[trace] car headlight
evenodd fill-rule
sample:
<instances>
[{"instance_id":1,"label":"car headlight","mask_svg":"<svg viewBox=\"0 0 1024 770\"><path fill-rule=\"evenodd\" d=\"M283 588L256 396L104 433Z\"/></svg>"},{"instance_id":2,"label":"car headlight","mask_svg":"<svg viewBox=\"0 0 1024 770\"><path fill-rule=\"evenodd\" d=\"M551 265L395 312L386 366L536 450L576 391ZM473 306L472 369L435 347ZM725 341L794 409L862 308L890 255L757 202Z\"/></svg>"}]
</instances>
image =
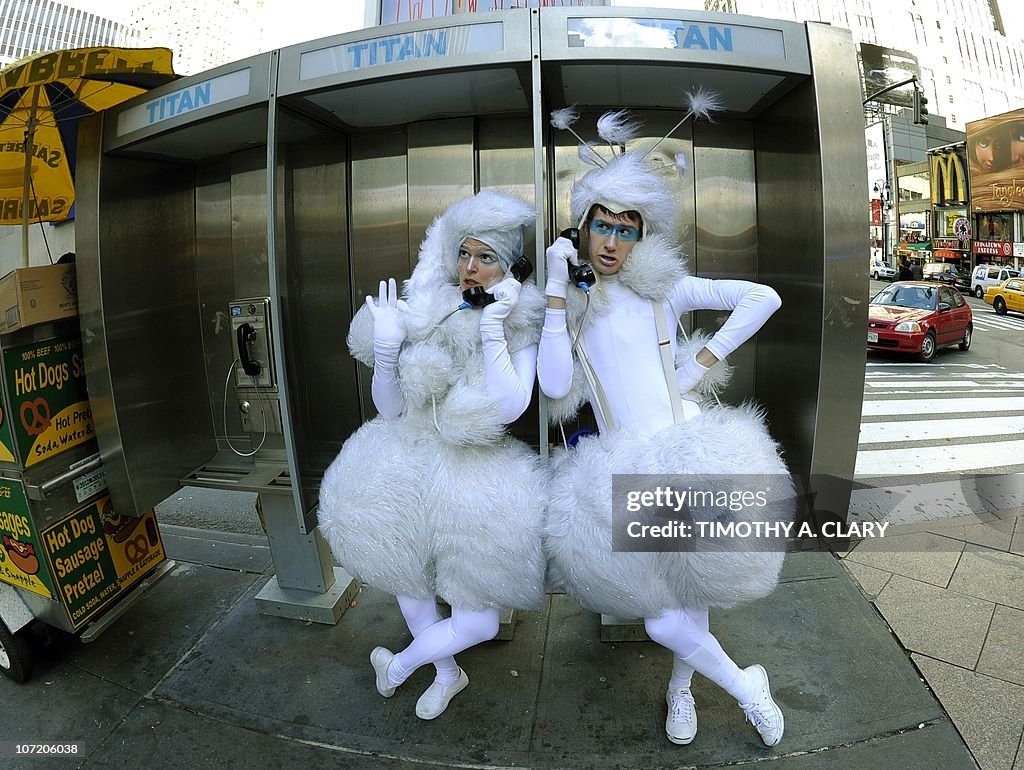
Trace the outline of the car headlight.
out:
<instances>
[{"instance_id":1,"label":"car headlight","mask_svg":"<svg viewBox=\"0 0 1024 770\"><path fill-rule=\"evenodd\" d=\"M922 330L921 326L918 322L910 321L899 322L894 328L894 331L901 332L920 333Z\"/></svg>"}]
</instances>

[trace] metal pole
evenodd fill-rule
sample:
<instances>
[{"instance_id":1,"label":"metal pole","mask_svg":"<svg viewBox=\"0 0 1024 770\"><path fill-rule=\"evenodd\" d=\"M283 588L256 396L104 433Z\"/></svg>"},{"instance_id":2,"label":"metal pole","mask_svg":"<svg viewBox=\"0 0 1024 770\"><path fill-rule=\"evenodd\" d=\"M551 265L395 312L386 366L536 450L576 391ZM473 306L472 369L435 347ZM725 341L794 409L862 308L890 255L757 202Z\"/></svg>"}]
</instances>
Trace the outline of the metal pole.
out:
<instances>
[{"instance_id":1,"label":"metal pole","mask_svg":"<svg viewBox=\"0 0 1024 770\"><path fill-rule=\"evenodd\" d=\"M25 135L24 152L25 157L23 187L22 236L23 266L29 267L29 223L31 204L31 172L32 146L37 120L37 111L40 86L33 86L32 91L32 97Z\"/></svg>"}]
</instances>

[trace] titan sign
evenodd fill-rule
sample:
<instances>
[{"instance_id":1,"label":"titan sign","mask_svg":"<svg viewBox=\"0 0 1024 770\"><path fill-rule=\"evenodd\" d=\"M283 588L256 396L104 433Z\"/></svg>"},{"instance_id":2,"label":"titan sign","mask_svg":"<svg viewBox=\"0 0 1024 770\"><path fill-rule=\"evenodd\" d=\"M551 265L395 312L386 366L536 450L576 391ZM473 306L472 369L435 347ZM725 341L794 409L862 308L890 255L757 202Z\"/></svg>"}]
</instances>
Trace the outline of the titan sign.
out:
<instances>
[{"instance_id":1,"label":"titan sign","mask_svg":"<svg viewBox=\"0 0 1024 770\"><path fill-rule=\"evenodd\" d=\"M979 212L1024 210L1024 108L974 122L967 124L968 164L970 175L970 187L973 210Z\"/></svg>"}]
</instances>

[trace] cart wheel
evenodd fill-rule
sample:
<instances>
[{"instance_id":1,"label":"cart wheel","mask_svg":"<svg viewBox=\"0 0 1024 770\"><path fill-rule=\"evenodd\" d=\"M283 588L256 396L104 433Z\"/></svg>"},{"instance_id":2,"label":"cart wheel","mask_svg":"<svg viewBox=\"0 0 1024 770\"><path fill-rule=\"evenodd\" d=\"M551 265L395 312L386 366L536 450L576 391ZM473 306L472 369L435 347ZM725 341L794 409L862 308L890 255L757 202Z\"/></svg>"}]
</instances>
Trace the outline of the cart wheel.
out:
<instances>
[{"instance_id":1,"label":"cart wheel","mask_svg":"<svg viewBox=\"0 0 1024 770\"><path fill-rule=\"evenodd\" d=\"M11 633L4 623L0 620L0 673L19 683L24 683L30 678L32 671L32 657L27 643L22 635Z\"/></svg>"}]
</instances>

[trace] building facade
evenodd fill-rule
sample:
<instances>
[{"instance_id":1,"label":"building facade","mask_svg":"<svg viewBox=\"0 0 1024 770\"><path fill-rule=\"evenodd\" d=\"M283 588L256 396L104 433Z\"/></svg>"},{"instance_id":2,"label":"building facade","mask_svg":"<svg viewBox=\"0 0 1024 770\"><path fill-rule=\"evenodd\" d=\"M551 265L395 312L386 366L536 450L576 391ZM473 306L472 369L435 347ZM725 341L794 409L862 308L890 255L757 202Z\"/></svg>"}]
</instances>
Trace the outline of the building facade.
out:
<instances>
[{"instance_id":1,"label":"building facade","mask_svg":"<svg viewBox=\"0 0 1024 770\"><path fill-rule=\"evenodd\" d=\"M31 54L50 50L83 47L120 45L139 46L139 34L130 27L117 21L53 0L0 0L0 68Z\"/></svg>"}]
</instances>

